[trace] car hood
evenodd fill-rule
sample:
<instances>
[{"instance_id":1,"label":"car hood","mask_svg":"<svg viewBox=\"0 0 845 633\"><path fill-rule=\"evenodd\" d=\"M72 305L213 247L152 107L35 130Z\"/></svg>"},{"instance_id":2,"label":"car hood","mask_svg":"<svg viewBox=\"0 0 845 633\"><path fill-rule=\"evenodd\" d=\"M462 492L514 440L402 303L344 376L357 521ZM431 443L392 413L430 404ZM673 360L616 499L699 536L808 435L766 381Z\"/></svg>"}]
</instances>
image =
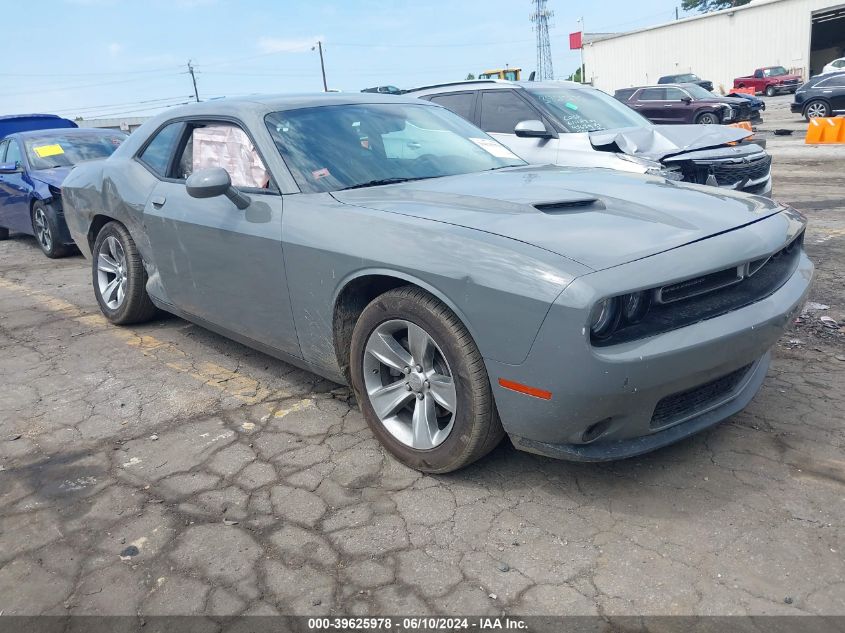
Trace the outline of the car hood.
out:
<instances>
[{"instance_id":1,"label":"car hood","mask_svg":"<svg viewBox=\"0 0 845 633\"><path fill-rule=\"evenodd\" d=\"M30 173L31 178L38 180L46 184L56 187L60 187L67 176L73 167L56 167L56 168L36 170L31 170Z\"/></svg>"},{"instance_id":2,"label":"car hood","mask_svg":"<svg viewBox=\"0 0 845 633\"><path fill-rule=\"evenodd\" d=\"M783 208L770 200L718 189L665 180L659 177L620 173L612 170L529 166L336 192L331 194L342 203L446 223L486 232L537 246L578 262L594 270L600 270L645 257L744 226L779 212Z\"/></svg>"},{"instance_id":3,"label":"car hood","mask_svg":"<svg viewBox=\"0 0 845 633\"><path fill-rule=\"evenodd\" d=\"M744 139L753 133L744 129L710 125L656 125L650 126L598 131L589 133L590 141L594 148L601 151L616 151L653 160L660 161L668 157L690 151L722 146Z\"/></svg>"}]
</instances>

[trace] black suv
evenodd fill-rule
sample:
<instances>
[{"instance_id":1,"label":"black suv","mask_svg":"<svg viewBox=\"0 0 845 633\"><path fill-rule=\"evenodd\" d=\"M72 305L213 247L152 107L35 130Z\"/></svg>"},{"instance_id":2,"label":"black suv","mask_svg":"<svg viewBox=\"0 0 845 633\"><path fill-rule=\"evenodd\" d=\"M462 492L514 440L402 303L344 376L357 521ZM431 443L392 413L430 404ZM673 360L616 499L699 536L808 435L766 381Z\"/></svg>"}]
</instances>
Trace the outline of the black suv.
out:
<instances>
[{"instance_id":1,"label":"black suv","mask_svg":"<svg viewBox=\"0 0 845 633\"><path fill-rule=\"evenodd\" d=\"M820 75L813 77L796 91L791 108L792 113L801 113L808 121L812 118L827 117L845 114L845 71Z\"/></svg>"},{"instance_id":2,"label":"black suv","mask_svg":"<svg viewBox=\"0 0 845 633\"><path fill-rule=\"evenodd\" d=\"M713 82L708 80L703 80L693 73L683 73L681 74L671 75L660 77L657 83L662 84L696 83L708 91L713 91Z\"/></svg>"}]
</instances>

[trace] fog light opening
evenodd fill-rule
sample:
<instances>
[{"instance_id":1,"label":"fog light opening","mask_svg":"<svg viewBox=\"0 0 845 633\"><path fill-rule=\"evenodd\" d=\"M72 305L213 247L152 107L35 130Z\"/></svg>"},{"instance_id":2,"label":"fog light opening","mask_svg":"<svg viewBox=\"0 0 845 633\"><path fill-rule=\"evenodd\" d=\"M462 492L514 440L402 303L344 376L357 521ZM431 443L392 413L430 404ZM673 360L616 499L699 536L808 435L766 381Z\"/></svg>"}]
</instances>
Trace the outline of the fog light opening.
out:
<instances>
[{"instance_id":1,"label":"fog light opening","mask_svg":"<svg viewBox=\"0 0 845 633\"><path fill-rule=\"evenodd\" d=\"M593 424L586 429L582 435L582 443L588 443L594 441L607 432L611 425L612 418L607 418Z\"/></svg>"}]
</instances>

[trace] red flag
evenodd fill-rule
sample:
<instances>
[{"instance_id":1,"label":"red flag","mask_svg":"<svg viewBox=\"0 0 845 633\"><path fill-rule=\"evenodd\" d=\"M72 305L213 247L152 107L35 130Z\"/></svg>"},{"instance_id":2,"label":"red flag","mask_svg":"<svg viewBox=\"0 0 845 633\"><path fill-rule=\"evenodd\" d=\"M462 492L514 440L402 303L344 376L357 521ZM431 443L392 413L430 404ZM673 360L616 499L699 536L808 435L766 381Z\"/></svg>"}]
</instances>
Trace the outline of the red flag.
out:
<instances>
[{"instance_id":1,"label":"red flag","mask_svg":"<svg viewBox=\"0 0 845 633\"><path fill-rule=\"evenodd\" d=\"M574 50L582 48L582 32L569 33L569 42L570 50Z\"/></svg>"}]
</instances>

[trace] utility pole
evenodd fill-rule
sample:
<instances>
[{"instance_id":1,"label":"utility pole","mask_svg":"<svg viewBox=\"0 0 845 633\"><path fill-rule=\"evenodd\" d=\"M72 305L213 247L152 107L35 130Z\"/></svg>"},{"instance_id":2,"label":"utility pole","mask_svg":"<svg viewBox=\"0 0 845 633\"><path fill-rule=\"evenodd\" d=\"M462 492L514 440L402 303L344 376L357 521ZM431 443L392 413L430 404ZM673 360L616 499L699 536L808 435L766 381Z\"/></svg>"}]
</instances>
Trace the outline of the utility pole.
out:
<instances>
[{"instance_id":1,"label":"utility pole","mask_svg":"<svg viewBox=\"0 0 845 633\"><path fill-rule=\"evenodd\" d=\"M194 93L196 102L199 102L198 92L196 80L195 75L195 70L190 59L187 63L188 72L191 76L193 84Z\"/></svg>"},{"instance_id":2,"label":"utility pole","mask_svg":"<svg viewBox=\"0 0 845 633\"><path fill-rule=\"evenodd\" d=\"M679 13L678 6L676 6L675 9L675 17L676 21L679 20Z\"/></svg>"},{"instance_id":3,"label":"utility pole","mask_svg":"<svg viewBox=\"0 0 845 633\"><path fill-rule=\"evenodd\" d=\"M529 17L534 26L536 34L536 45L537 65L536 76L539 81L554 79L549 36L549 21L554 15L552 11L548 9L546 4L547 0L531 0L534 10Z\"/></svg>"},{"instance_id":4,"label":"utility pole","mask_svg":"<svg viewBox=\"0 0 845 633\"><path fill-rule=\"evenodd\" d=\"M582 84L586 83L585 73L584 54L585 35L586 35L584 24L584 20L583 16L577 19L581 26L581 45L580 49L581 65L581 75L580 79Z\"/></svg>"},{"instance_id":5,"label":"utility pole","mask_svg":"<svg viewBox=\"0 0 845 633\"><path fill-rule=\"evenodd\" d=\"M328 92L326 77L324 62L322 46L321 41L317 41L317 47L319 52L321 68L322 78L324 88L324 92Z\"/></svg>"}]
</instances>

